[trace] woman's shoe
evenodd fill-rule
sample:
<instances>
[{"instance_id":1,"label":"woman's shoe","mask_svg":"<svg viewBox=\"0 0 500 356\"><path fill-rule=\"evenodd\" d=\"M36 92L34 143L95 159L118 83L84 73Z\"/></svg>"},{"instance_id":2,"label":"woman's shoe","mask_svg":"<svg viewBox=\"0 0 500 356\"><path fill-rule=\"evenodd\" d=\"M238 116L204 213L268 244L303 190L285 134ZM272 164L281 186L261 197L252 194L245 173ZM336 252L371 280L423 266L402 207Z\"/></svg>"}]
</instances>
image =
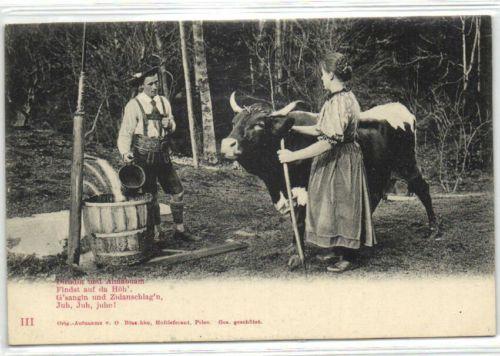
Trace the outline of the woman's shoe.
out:
<instances>
[{"instance_id":1,"label":"woman's shoe","mask_svg":"<svg viewBox=\"0 0 500 356\"><path fill-rule=\"evenodd\" d=\"M341 273L350 270L352 270L354 267L353 263L346 260L341 260L333 265L326 268L328 272Z\"/></svg>"},{"instance_id":2,"label":"woman's shoe","mask_svg":"<svg viewBox=\"0 0 500 356\"><path fill-rule=\"evenodd\" d=\"M319 254L315 256L316 260L322 263L328 262L334 259L340 257L333 252L329 252L331 253L323 254Z\"/></svg>"}]
</instances>

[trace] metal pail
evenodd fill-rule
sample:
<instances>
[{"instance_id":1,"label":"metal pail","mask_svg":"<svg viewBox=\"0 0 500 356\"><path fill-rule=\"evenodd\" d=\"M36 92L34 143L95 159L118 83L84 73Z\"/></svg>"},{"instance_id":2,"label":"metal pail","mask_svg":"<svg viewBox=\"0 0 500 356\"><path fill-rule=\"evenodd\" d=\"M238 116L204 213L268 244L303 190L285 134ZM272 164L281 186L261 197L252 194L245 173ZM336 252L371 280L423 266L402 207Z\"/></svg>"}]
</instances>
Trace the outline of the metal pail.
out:
<instances>
[{"instance_id":1,"label":"metal pail","mask_svg":"<svg viewBox=\"0 0 500 356\"><path fill-rule=\"evenodd\" d=\"M145 173L142 167L134 164L128 164L122 167L121 167L118 173L122 185L127 189L133 190L137 190L141 188L145 183L146 177Z\"/></svg>"}]
</instances>

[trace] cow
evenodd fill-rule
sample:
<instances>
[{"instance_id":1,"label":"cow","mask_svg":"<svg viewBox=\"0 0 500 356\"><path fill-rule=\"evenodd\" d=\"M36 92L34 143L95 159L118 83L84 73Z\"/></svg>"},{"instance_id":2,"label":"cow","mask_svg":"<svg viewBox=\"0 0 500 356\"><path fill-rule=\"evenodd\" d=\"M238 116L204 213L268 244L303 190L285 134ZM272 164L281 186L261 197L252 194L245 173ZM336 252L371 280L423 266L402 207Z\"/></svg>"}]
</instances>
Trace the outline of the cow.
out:
<instances>
[{"instance_id":1,"label":"cow","mask_svg":"<svg viewBox=\"0 0 500 356\"><path fill-rule=\"evenodd\" d=\"M293 102L274 112L268 104L256 103L249 106L241 107L237 104L234 91L230 98L230 105L236 114L233 119L233 130L221 143L221 153L225 158L237 161L246 171L259 177L264 183L276 208L283 212L287 206L287 196L283 168L278 159L277 152L280 148L280 140L284 137L286 148L293 151L306 147L314 142L316 138L291 131L293 125L305 126L316 124L318 114L309 112L294 110L299 101ZM425 208L428 218L430 237L437 239L440 235L438 222L434 212L428 184L423 177L417 164L415 151L416 139L415 117L400 103L392 103L375 107L361 114L358 129L358 141L362 150L370 195L372 214L390 186L394 175L406 181L409 191L416 194ZM295 191L300 192L300 188L307 190L311 163L310 159L289 164L291 184ZM299 230L302 236L304 231L305 209L302 205L297 210Z\"/></svg>"}]
</instances>

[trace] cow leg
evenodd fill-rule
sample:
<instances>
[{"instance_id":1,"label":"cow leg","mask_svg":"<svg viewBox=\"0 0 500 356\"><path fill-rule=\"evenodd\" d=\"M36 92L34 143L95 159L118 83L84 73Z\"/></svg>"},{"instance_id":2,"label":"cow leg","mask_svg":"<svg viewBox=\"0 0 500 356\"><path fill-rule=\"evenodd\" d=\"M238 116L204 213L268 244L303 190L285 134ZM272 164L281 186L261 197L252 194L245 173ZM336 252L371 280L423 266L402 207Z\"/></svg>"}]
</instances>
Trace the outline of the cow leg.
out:
<instances>
[{"instance_id":1,"label":"cow leg","mask_svg":"<svg viewBox=\"0 0 500 356\"><path fill-rule=\"evenodd\" d=\"M441 236L438 222L434 212L432 204L432 200L429 191L429 185L418 171L418 174L412 178L407 180L408 190L416 194L424 206L428 217L429 226L430 230L430 237L437 239Z\"/></svg>"},{"instance_id":2,"label":"cow leg","mask_svg":"<svg viewBox=\"0 0 500 356\"><path fill-rule=\"evenodd\" d=\"M375 192L371 193L370 191L370 205L372 215L373 213L382 199L384 195L384 192Z\"/></svg>"},{"instance_id":3,"label":"cow leg","mask_svg":"<svg viewBox=\"0 0 500 356\"><path fill-rule=\"evenodd\" d=\"M387 186L390 179L390 172L376 174L375 170L370 170L371 175L367 175L369 194L370 192L370 207L372 215L375 210L384 196L386 191Z\"/></svg>"}]
</instances>

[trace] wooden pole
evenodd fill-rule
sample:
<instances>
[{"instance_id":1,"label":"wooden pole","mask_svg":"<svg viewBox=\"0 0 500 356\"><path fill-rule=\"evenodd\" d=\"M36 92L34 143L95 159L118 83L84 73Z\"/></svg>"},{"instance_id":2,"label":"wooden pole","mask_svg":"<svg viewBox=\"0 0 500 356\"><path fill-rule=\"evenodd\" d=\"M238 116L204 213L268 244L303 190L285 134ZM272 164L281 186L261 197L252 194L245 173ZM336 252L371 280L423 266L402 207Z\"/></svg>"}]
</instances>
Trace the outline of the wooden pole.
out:
<instances>
[{"instance_id":1,"label":"wooden pole","mask_svg":"<svg viewBox=\"0 0 500 356\"><path fill-rule=\"evenodd\" d=\"M86 25L84 22L83 30L82 57L80 79L79 77L78 93L77 110L74 117L73 124L73 154L71 176L71 201L70 212L69 231L67 253L67 263L71 265L78 265L80 257L81 212L82 204L83 176L84 134L84 112L83 101L84 91L85 69L86 35Z\"/></svg>"},{"instance_id":2,"label":"wooden pole","mask_svg":"<svg viewBox=\"0 0 500 356\"><path fill-rule=\"evenodd\" d=\"M192 99L191 92L191 86L189 73L189 69L187 49L185 35L184 26L182 21L180 21L179 24L182 58L183 66L185 82L186 95L189 126L193 160L193 164L195 168L198 168L198 154L196 141L194 120Z\"/></svg>"},{"instance_id":3,"label":"wooden pole","mask_svg":"<svg viewBox=\"0 0 500 356\"><path fill-rule=\"evenodd\" d=\"M298 229L293 202L292 192L291 189L291 185L288 168L288 164L283 162L283 167L284 173L287 192L290 208L290 212L295 240L297 247L297 251L303 267L306 269L305 263L305 259L300 236ZM284 139L281 139L281 149L284 150L285 148Z\"/></svg>"},{"instance_id":4,"label":"wooden pole","mask_svg":"<svg viewBox=\"0 0 500 356\"><path fill-rule=\"evenodd\" d=\"M192 251L188 251L177 253L173 255L159 256L152 259L145 263L148 265L152 265L159 264L166 265L188 261L202 258L209 257L221 254L235 251L247 248L248 246L246 243L233 241L235 242L228 242L222 245L214 246L200 249ZM163 249L164 253L169 251L167 249Z\"/></svg>"}]
</instances>

